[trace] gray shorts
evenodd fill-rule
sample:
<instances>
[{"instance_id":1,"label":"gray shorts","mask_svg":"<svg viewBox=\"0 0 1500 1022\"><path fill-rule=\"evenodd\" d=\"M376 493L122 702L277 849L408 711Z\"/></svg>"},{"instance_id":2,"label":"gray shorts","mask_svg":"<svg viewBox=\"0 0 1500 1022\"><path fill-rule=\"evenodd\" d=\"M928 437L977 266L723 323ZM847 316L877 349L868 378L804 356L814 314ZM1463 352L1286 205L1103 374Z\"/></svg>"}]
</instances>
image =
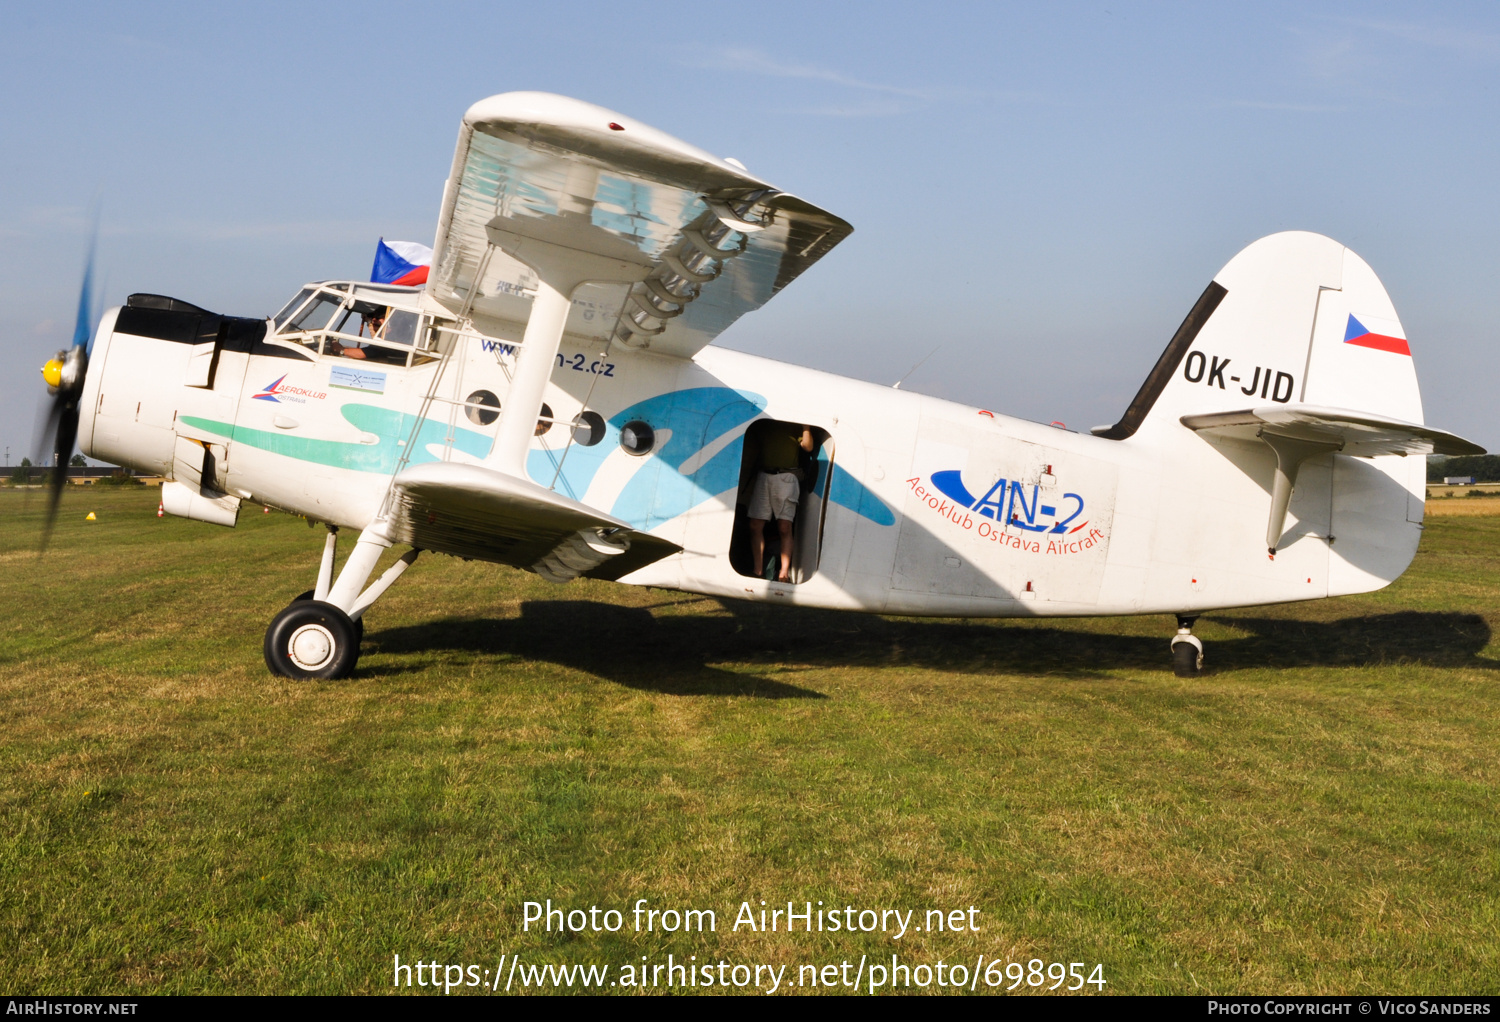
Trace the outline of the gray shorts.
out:
<instances>
[{"instance_id":1,"label":"gray shorts","mask_svg":"<svg viewBox=\"0 0 1500 1022\"><path fill-rule=\"evenodd\" d=\"M748 518L764 521L780 520L791 521L795 518L800 492L800 483L792 472L773 473L757 472L748 508Z\"/></svg>"}]
</instances>

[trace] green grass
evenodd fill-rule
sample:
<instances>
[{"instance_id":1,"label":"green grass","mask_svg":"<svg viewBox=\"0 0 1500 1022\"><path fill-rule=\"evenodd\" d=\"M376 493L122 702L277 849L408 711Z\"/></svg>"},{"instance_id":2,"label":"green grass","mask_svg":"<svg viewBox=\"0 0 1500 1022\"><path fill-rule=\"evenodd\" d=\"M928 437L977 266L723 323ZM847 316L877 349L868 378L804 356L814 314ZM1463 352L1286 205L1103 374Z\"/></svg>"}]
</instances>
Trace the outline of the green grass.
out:
<instances>
[{"instance_id":1,"label":"green grass","mask_svg":"<svg viewBox=\"0 0 1500 1022\"><path fill-rule=\"evenodd\" d=\"M1103 962L1109 992L1500 992L1500 827L1496 624L1500 617L1500 517L1432 518L1411 572L1374 596L1210 615L1199 623L1213 673L1179 680L1168 669L1169 618L1001 622L888 619L726 602L584 581L558 588L520 571L438 557L424 558L370 614L358 676L342 683L296 684L266 674L260 640L271 615L311 583L322 536L297 519L247 508L236 531L156 516L156 491L69 491L49 556L33 554L42 500L0 491L0 960L13 993L389 991L393 956L489 966L504 952L534 962L660 963L666 956L799 966L898 953L906 963L1015 959ZM740 902L980 909L979 933L876 935L729 932ZM717 934L522 934L521 901L622 908L643 896L655 907L716 909Z\"/></svg>"}]
</instances>

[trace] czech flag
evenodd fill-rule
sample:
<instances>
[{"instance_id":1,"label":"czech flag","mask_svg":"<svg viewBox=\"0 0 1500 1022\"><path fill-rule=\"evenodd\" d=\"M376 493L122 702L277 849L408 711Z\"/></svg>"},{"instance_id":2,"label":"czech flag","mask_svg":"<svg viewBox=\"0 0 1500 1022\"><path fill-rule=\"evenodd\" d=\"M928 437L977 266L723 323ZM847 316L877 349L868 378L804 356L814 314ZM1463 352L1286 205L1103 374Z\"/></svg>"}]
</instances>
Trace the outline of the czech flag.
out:
<instances>
[{"instance_id":1,"label":"czech flag","mask_svg":"<svg viewBox=\"0 0 1500 1022\"><path fill-rule=\"evenodd\" d=\"M1351 314L1348 318L1344 343L1357 345L1407 356L1411 355L1407 340L1403 336L1399 323L1375 317L1365 316L1365 323Z\"/></svg>"},{"instance_id":2,"label":"czech flag","mask_svg":"<svg viewBox=\"0 0 1500 1022\"><path fill-rule=\"evenodd\" d=\"M381 238L378 243L370 282L412 286L426 284L433 253L432 249L419 243L396 241L388 242Z\"/></svg>"}]
</instances>

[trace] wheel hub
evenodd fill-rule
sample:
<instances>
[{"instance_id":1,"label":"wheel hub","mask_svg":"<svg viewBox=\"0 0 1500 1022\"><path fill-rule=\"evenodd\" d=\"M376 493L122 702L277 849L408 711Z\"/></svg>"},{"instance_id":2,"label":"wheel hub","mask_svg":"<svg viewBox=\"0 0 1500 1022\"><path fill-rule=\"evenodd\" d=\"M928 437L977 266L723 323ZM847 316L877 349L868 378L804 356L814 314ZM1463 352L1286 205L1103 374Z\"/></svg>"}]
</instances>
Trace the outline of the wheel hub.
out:
<instances>
[{"instance_id":1,"label":"wheel hub","mask_svg":"<svg viewBox=\"0 0 1500 1022\"><path fill-rule=\"evenodd\" d=\"M297 666L307 671L315 671L326 665L334 656L336 643L332 633L321 624L308 624L300 627L293 634L288 644L288 655Z\"/></svg>"}]
</instances>

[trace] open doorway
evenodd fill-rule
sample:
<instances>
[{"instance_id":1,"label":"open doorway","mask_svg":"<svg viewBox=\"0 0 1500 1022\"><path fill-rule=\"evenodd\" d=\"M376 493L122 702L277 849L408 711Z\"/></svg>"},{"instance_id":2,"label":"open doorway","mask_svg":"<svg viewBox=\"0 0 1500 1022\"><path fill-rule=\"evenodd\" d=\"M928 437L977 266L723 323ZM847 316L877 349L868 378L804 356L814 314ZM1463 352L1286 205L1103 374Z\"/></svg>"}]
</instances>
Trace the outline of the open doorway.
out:
<instances>
[{"instance_id":1,"label":"open doorway","mask_svg":"<svg viewBox=\"0 0 1500 1022\"><path fill-rule=\"evenodd\" d=\"M818 567L834 447L827 431L802 424L764 418L752 424L745 432L741 470L729 550L731 567L743 576L776 580L781 567L782 527L773 519L760 527L763 537L761 561L756 564L754 528L750 514L758 483L765 487L758 512L771 517L788 513L789 507L767 497L785 495L777 489L786 486L785 473L795 478L797 499L791 514L788 578L793 585L810 579ZM799 442L806 429L813 450L806 450ZM761 478L782 475L781 481Z\"/></svg>"}]
</instances>

